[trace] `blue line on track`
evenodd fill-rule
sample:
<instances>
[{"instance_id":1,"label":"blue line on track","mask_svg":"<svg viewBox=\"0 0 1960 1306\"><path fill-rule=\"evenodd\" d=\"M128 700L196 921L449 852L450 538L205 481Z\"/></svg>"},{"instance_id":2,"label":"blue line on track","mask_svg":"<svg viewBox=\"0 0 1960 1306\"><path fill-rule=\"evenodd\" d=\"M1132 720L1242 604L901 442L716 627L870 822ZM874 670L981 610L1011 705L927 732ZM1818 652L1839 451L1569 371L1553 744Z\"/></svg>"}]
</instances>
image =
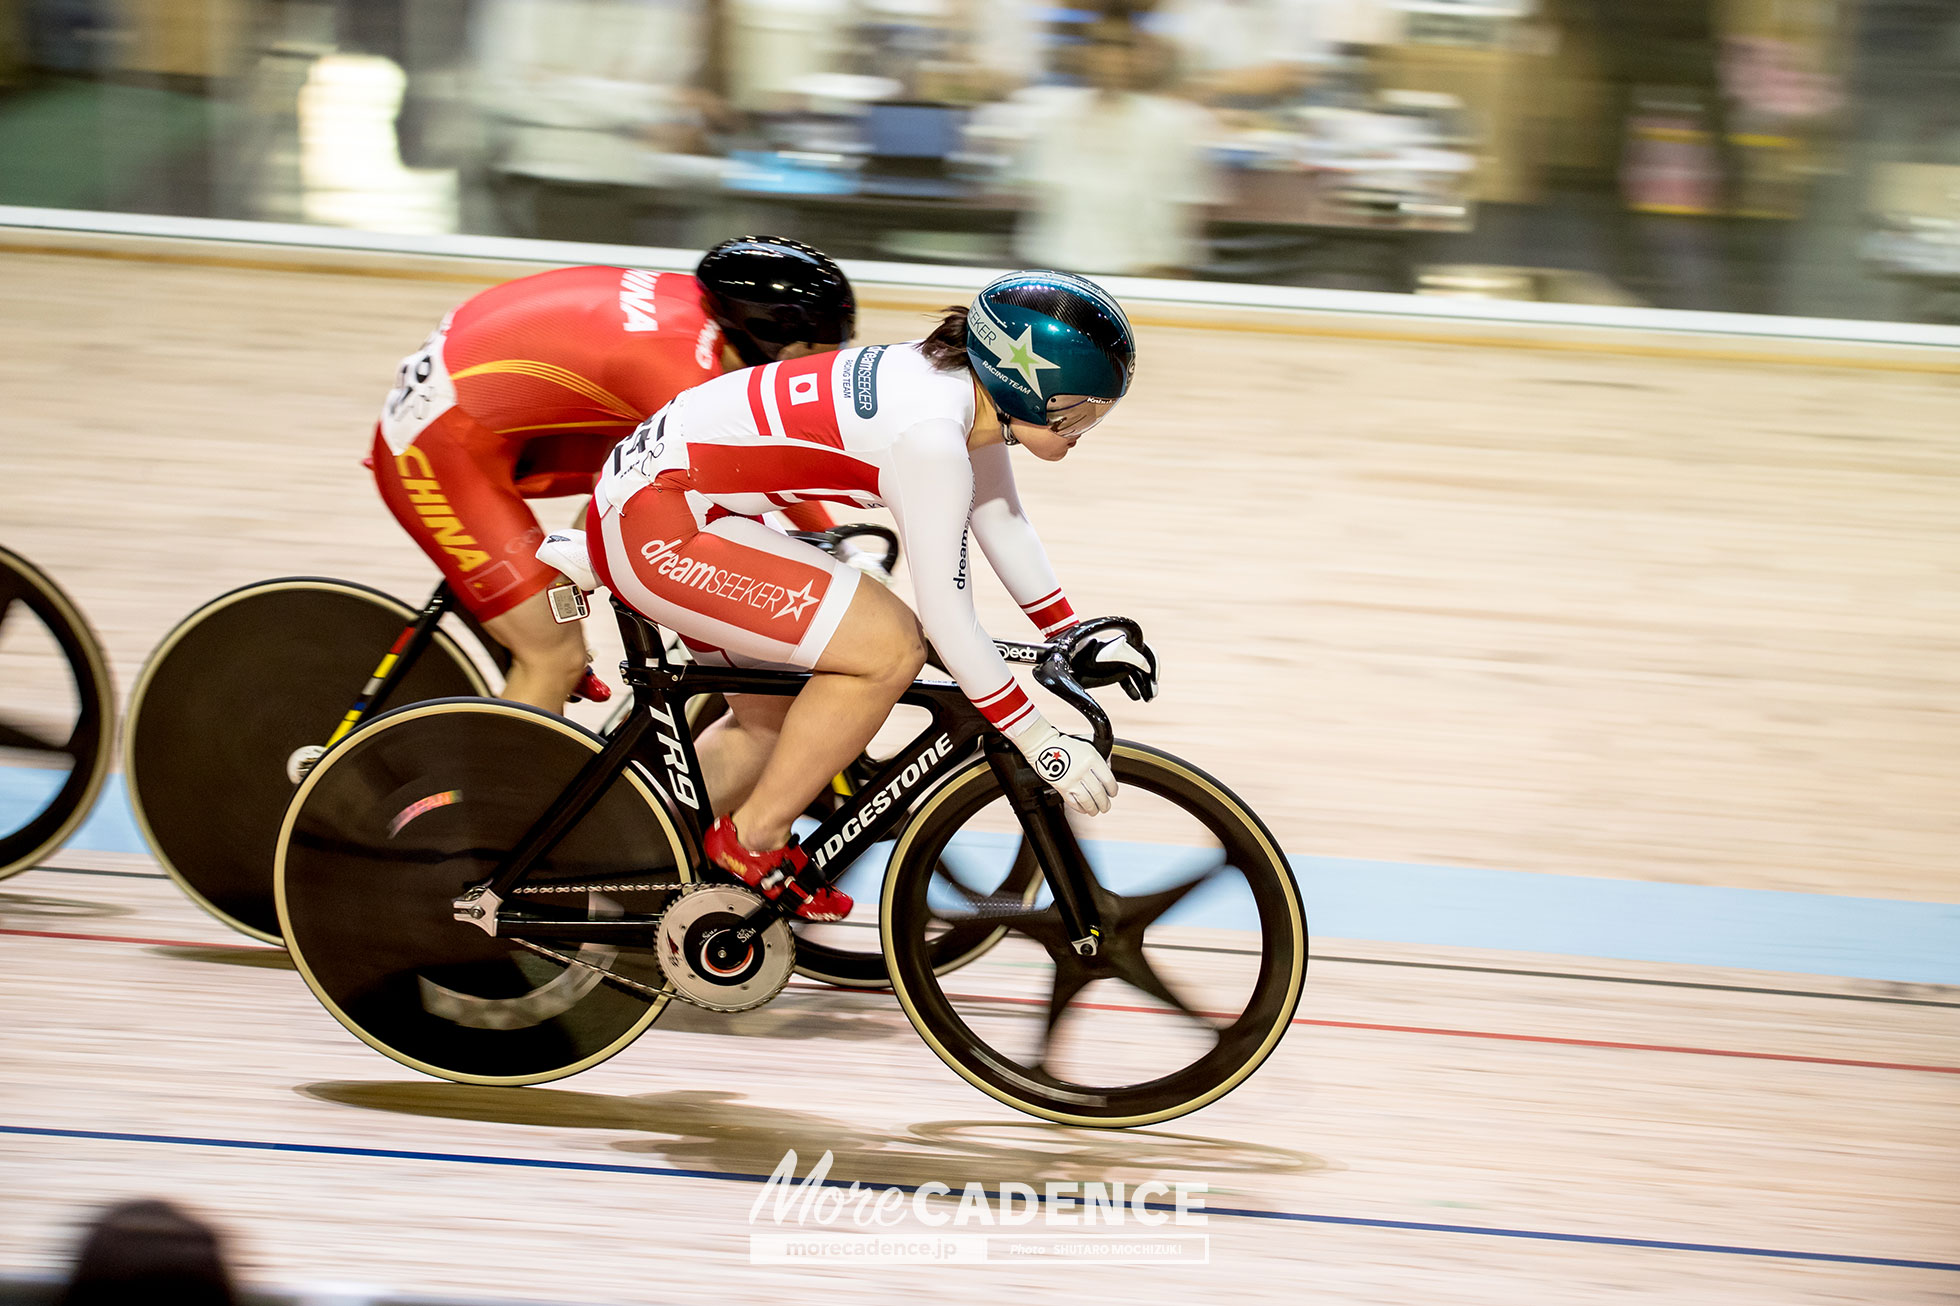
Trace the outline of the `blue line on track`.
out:
<instances>
[{"instance_id":1,"label":"blue line on track","mask_svg":"<svg viewBox=\"0 0 1960 1306\"><path fill-rule=\"evenodd\" d=\"M502 1166L574 1172L626 1174L732 1182L762 1185L772 1177L763 1174L595 1162L432 1152L378 1148L1 1125L0 1134L22 1136L206 1147L251 1151ZM1960 1263L1571 1233L1207 1206L1206 1215L1342 1226L1461 1234L1475 1236L1793 1260L1960 1272ZM917 1192L917 1184L864 1184L866 1189ZM849 1189L854 1181L824 1180L822 1186ZM1174 1210L1169 1204L1145 1203L1152 1210Z\"/></svg>"}]
</instances>

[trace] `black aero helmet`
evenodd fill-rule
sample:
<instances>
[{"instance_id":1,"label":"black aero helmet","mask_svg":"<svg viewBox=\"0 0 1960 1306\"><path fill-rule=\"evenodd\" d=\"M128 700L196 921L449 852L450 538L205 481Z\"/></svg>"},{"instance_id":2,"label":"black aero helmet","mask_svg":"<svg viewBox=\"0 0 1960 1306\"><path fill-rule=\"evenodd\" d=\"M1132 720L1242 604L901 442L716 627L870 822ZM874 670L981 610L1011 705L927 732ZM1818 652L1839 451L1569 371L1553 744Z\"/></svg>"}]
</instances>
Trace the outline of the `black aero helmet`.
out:
<instances>
[{"instance_id":1,"label":"black aero helmet","mask_svg":"<svg viewBox=\"0 0 1960 1306\"><path fill-rule=\"evenodd\" d=\"M694 273L702 289L703 304L747 366L771 362L787 344L802 342L841 345L852 337L855 325L855 299L849 280L833 260L814 248L789 239L770 236L746 236L723 242L706 252Z\"/></svg>"},{"instance_id":2,"label":"black aero helmet","mask_svg":"<svg viewBox=\"0 0 1960 1306\"><path fill-rule=\"evenodd\" d=\"M1046 426L1063 434L1079 434L1095 424L1128 389L1135 367L1135 338L1124 311L1108 293L1087 278L1054 271L1022 271L998 277L979 292L969 309L967 349L972 369L1001 416L1004 431L1009 418Z\"/></svg>"}]
</instances>

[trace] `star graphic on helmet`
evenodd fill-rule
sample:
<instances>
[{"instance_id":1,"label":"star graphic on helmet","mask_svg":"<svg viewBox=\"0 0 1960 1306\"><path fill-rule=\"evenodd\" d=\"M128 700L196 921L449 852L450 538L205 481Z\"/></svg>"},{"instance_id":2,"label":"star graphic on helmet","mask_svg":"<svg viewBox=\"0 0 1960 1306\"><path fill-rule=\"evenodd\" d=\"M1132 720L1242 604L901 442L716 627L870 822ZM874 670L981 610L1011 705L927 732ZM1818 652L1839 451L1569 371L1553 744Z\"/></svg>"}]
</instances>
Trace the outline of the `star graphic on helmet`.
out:
<instances>
[{"instance_id":1,"label":"star graphic on helmet","mask_svg":"<svg viewBox=\"0 0 1960 1306\"><path fill-rule=\"evenodd\" d=\"M800 591L785 593L783 605L772 615L776 617L788 616L799 620L805 608L818 601L818 597L810 593L810 583L807 579Z\"/></svg>"},{"instance_id":2,"label":"star graphic on helmet","mask_svg":"<svg viewBox=\"0 0 1960 1306\"><path fill-rule=\"evenodd\" d=\"M1043 369L1059 369L1059 364L1038 356L1032 345L1033 325L1027 325L1017 339L1007 340L1004 332L996 334L990 333L985 341L1003 367L1018 370L1036 395L1043 395L1037 372Z\"/></svg>"}]
</instances>

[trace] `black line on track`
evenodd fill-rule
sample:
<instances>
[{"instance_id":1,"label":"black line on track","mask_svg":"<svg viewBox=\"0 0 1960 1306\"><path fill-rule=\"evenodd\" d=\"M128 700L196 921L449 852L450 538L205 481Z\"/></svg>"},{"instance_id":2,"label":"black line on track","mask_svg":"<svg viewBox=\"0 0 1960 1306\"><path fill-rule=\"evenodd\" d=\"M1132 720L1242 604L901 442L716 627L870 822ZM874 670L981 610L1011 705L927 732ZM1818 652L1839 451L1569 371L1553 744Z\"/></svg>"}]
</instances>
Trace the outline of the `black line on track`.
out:
<instances>
[{"instance_id":1,"label":"black line on track","mask_svg":"<svg viewBox=\"0 0 1960 1306\"><path fill-rule=\"evenodd\" d=\"M1309 964L1336 963L1450 971L1725 992L1959 1009L1960 1001L1726 984L1703 981L1670 981L1664 979L1531 969L1309 953ZM1152 944L1153 948L1238 955L1258 955L1252 950L1192 945Z\"/></svg>"},{"instance_id":2,"label":"black line on track","mask_svg":"<svg viewBox=\"0 0 1960 1306\"><path fill-rule=\"evenodd\" d=\"M1311 961L1469 972L1714 991L1960 1009L1960 1002L1885 995L1850 993L1725 984L1702 981L1673 981L1651 978L1516 968L1329 955L1314 956L1310 955Z\"/></svg>"},{"instance_id":3,"label":"black line on track","mask_svg":"<svg viewBox=\"0 0 1960 1306\"><path fill-rule=\"evenodd\" d=\"M57 866L44 864L35 866L29 869L56 873L107 877L164 880L169 878L167 874L161 871L155 872L131 871Z\"/></svg>"}]
</instances>

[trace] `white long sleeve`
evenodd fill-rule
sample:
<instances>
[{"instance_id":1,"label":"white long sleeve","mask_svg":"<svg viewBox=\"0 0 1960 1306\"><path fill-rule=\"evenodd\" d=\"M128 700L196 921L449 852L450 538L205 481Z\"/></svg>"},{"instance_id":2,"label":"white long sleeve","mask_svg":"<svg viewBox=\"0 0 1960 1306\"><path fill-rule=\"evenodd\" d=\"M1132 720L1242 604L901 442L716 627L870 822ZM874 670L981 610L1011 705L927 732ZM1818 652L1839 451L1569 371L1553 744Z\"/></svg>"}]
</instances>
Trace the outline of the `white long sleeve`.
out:
<instances>
[{"instance_id":1,"label":"white long sleeve","mask_svg":"<svg viewBox=\"0 0 1960 1306\"><path fill-rule=\"evenodd\" d=\"M978 623L965 552L965 535L975 496L975 466L965 445L965 434L955 422L935 418L908 427L895 443L880 482L880 496L894 515L913 577L918 616L944 667L996 727L1014 735L1042 718L1015 681L987 631Z\"/></svg>"},{"instance_id":2,"label":"white long sleeve","mask_svg":"<svg viewBox=\"0 0 1960 1306\"><path fill-rule=\"evenodd\" d=\"M1045 638L1075 623L1075 617L1040 538L1025 513L1016 489L1009 449L1002 443L974 449L970 456L975 488L970 520L975 541L1009 593Z\"/></svg>"}]
</instances>

